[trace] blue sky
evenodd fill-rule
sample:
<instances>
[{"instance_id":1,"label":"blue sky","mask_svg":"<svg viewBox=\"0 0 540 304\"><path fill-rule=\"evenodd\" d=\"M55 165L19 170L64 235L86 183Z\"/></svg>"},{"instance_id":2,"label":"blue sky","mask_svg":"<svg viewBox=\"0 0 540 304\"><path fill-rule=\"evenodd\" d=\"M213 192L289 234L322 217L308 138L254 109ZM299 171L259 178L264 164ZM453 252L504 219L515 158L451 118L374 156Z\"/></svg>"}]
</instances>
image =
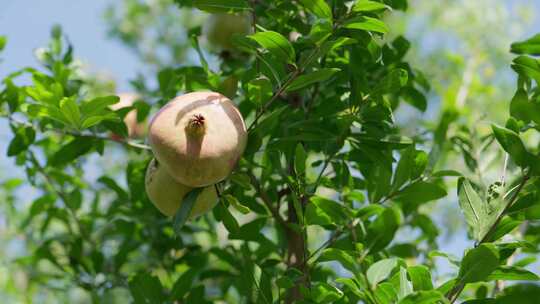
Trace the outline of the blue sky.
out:
<instances>
[{"instance_id":1,"label":"blue sky","mask_svg":"<svg viewBox=\"0 0 540 304\"><path fill-rule=\"evenodd\" d=\"M109 72L117 82L119 90L129 90L128 80L142 67L138 64L136 57L125 47L119 43L107 38L105 23L102 16L104 10L111 1L105 0L78 1L70 0L0 0L0 35L8 36L8 43L2 56L3 60L0 64L0 79L10 72L25 66L37 64L32 51L36 48L47 44L51 27L55 24L60 24L74 46L76 57L91 65L96 70Z\"/></svg>"}]
</instances>

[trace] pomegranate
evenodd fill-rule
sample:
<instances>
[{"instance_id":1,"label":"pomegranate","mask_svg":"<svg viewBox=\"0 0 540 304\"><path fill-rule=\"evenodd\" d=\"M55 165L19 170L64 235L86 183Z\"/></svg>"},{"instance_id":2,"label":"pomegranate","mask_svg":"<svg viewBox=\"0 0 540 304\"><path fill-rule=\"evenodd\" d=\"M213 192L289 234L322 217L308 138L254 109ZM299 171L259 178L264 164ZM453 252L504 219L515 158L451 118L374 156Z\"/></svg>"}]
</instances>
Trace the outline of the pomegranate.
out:
<instances>
[{"instance_id":1,"label":"pomegranate","mask_svg":"<svg viewBox=\"0 0 540 304\"><path fill-rule=\"evenodd\" d=\"M234 34L246 35L250 33L250 21L248 15L240 15L221 13L210 15L210 20L203 25L203 32L211 45L226 50L231 50L235 47L232 42L232 38Z\"/></svg>"},{"instance_id":2,"label":"pomegranate","mask_svg":"<svg viewBox=\"0 0 540 304\"><path fill-rule=\"evenodd\" d=\"M201 187L211 185L223 180L231 173L245 148L247 140L247 131L242 117L236 106L226 97L216 92L193 92L175 98L157 112L151 121L149 127L149 142L156 158L172 177L179 182L190 187Z\"/></svg>"},{"instance_id":3,"label":"pomegranate","mask_svg":"<svg viewBox=\"0 0 540 304\"><path fill-rule=\"evenodd\" d=\"M146 171L145 186L148 196L154 205L164 214L168 216L172 216L176 214L181 205L184 196L194 188L183 185L175 181L163 168L158 161L152 159ZM213 185L204 188L197 198L190 214L189 218L195 218L207 212L213 208L218 201L216 191Z\"/></svg>"},{"instance_id":4,"label":"pomegranate","mask_svg":"<svg viewBox=\"0 0 540 304\"><path fill-rule=\"evenodd\" d=\"M146 130L145 122L137 122L137 111L132 109L124 118L124 122L128 130L128 136L131 138L144 138ZM122 108L132 106L133 104L139 97L138 95L131 93L123 93L118 95L119 99L120 98L119 102L109 107L115 111ZM114 134L113 137L118 138L118 135Z\"/></svg>"}]
</instances>

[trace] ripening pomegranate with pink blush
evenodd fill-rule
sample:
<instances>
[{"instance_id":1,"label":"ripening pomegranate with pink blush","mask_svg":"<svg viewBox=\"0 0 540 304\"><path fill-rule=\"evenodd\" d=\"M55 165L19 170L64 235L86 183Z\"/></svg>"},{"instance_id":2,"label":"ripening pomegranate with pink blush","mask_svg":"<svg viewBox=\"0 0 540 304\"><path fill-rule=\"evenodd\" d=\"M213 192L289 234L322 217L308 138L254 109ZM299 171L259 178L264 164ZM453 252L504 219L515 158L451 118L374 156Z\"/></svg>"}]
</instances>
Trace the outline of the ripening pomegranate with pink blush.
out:
<instances>
[{"instance_id":1,"label":"ripening pomegranate with pink blush","mask_svg":"<svg viewBox=\"0 0 540 304\"><path fill-rule=\"evenodd\" d=\"M152 159L146 171L145 184L146 191L151 201L159 210L162 214L169 216L174 216L180 207L186 194L190 192L193 188L180 184L169 175L160 165L155 159ZM189 218L195 218L207 212L213 208L218 201L216 190L213 185L204 188L198 196L192 209Z\"/></svg>"},{"instance_id":2,"label":"ripening pomegranate with pink blush","mask_svg":"<svg viewBox=\"0 0 540 304\"><path fill-rule=\"evenodd\" d=\"M137 122L137 111L132 109L124 118L124 122L127 128L129 138L141 138L145 136L146 128L146 124L143 122ZM122 108L132 106L139 96L133 93L122 93L117 96L121 99L117 103L110 106L111 110L115 111ZM120 140L120 136L114 133L113 137Z\"/></svg>"},{"instance_id":3,"label":"ripening pomegranate with pink blush","mask_svg":"<svg viewBox=\"0 0 540 304\"><path fill-rule=\"evenodd\" d=\"M182 184L192 187L200 187L214 184L226 178L231 172L240 158L245 148L247 140L247 132L242 116L234 104L226 97L216 92L194 92L176 97L161 109L152 119L149 126L149 142L156 158L172 177Z\"/></svg>"}]
</instances>

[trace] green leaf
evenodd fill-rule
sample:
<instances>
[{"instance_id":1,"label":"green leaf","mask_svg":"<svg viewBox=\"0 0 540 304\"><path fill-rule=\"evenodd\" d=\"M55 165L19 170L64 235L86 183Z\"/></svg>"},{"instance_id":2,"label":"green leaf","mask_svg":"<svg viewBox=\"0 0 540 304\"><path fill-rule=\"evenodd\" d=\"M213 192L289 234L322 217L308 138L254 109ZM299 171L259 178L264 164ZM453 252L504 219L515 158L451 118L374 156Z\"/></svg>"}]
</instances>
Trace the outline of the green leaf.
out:
<instances>
[{"instance_id":1,"label":"green leaf","mask_svg":"<svg viewBox=\"0 0 540 304\"><path fill-rule=\"evenodd\" d=\"M499 254L497 248L492 244L482 244L477 247L468 251L463 259L461 263L459 274L459 279L462 284L472 283L485 280L499 265Z\"/></svg>"},{"instance_id":2,"label":"green leaf","mask_svg":"<svg viewBox=\"0 0 540 304\"><path fill-rule=\"evenodd\" d=\"M409 295L397 303L402 304L435 304L433 303L441 304L445 304L449 303L449 302L440 291L431 290L433 291L423 291L415 292Z\"/></svg>"},{"instance_id":3,"label":"green leaf","mask_svg":"<svg viewBox=\"0 0 540 304\"><path fill-rule=\"evenodd\" d=\"M243 205L239 202L237 198L229 194L227 194L223 196L224 199L237 210L243 214L247 214L250 213L251 210L247 206Z\"/></svg>"},{"instance_id":4,"label":"green leaf","mask_svg":"<svg viewBox=\"0 0 540 304\"><path fill-rule=\"evenodd\" d=\"M133 277L128 283L130 291L135 304L159 304L163 303L166 299L162 291L163 287L161 283L158 278L151 275L147 273L140 272Z\"/></svg>"},{"instance_id":5,"label":"green leaf","mask_svg":"<svg viewBox=\"0 0 540 304\"><path fill-rule=\"evenodd\" d=\"M288 40L283 36L279 33L272 31L267 31L263 32L259 32L247 37L255 41L262 47L267 50L277 58L286 62L290 63L294 63L296 55L294 49Z\"/></svg>"},{"instance_id":6,"label":"green leaf","mask_svg":"<svg viewBox=\"0 0 540 304\"><path fill-rule=\"evenodd\" d=\"M428 156L425 152L415 149L412 145L401 153L401 157L396 168L393 180L392 187L393 190L397 190L409 180L414 179L418 177L422 174L426 167L428 160Z\"/></svg>"},{"instance_id":7,"label":"green leaf","mask_svg":"<svg viewBox=\"0 0 540 304\"><path fill-rule=\"evenodd\" d=\"M517 119L522 120L526 123L533 121L540 125L540 103L530 102L526 91L522 89L518 89L515 94L511 101L510 108L510 115Z\"/></svg>"},{"instance_id":8,"label":"green leaf","mask_svg":"<svg viewBox=\"0 0 540 304\"><path fill-rule=\"evenodd\" d=\"M350 213L344 206L339 203L329 199L318 196L315 196L311 198L310 202L307 207L305 213L306 224L311 225L325 225L344 224L348 220Z\"/></svg>"},{"instance_id":9,"label":"green leaf","mask_svg":"<svg viewBox=\"0 0 540 304\"><path fill-rule=\"evenodd\" d=\"M316 303L332 303L338 300L343 296L343 292L337 288L329 284L325 283L315 283L310 289L310 299Z\"/></svg>"},{"instance_id":10,"label":"green leaf","mask_svg":"<svg viewBox=\"0 0 540 304\"><path fill-rule=\"evenodd\" d=\"M67 144L63 146L55 153L52 156L49 160L48 165L56 167L58 166L62 166L73 161L79 157L91 151L94 146L98 141L91 138L85 137L76 137Z\"/></svg>"},{"instance_id":11,"label":"green leaf","mask_svg":"<svg viewBox=\"0 0 540 304\"><path fill-rule=\"evenodd\" d=\"M123 188L119 186L115 180L105 175L100 177L97 181L102 184L106 186L117 194L118 198L122 200L123 201L127 201L129 198L128 194Z\"/></svg>"},{"instance_id":12,"label":"green leaf","mask_svg":"<svg viewBox=\"0 0 540 304\"><path fill-rule=\"evenodd\" d=\"M423 112L425 112L427 108L427 102L428 104L426 97L418 90L412 86L404 86L400 92L401 95L405 101L419 110Z\"/></svg>"},{"instance_id":13,"label":"green leaf","mask_svg":"<svg viewBox=\"0 0 540 304\"><path fill-rule=\"evenodd\" d=\"M405 268L404 267L400 267L399 278L399 286L400 286L398 298L401 299L405 297L413 292L413 288L411 283L407 278L407 272Z\"/></svg>"},{"instance_id":14,"label":"green leaf","mask_svg":"<svg viewBox=\"0 0 540 304\"><path fill-rule=\"evenodd\" d=\"M2 51L4 49L7 42L7 38L4 36L0 36L0 51Z\"/></svg>"},{"instance_id":15,"label":"green leaf","mask_svg":"<svg viewBox=\"0 0 540 304\"><path fill-rule=\"evenodd\" d=\"M294 164L295 172L298 177L302 177L305 176L307 154L303 146L303 144L299 143L298 143L295 150L295 155Z\"/></svg>"},{"instance_id":16,"label":"green leaf","mask_svg":"<svg viewBox=\"0 0 540 304\"><path fill-rule=\"evenodd\" d=\"M380 10L388 9L388 6L387 6L383 3L367 0L358 0L351 10L354 12L368 12Z\"/></svg>"},{"instance_id":17,"label":"green leaf","mask_svg":"<svg viewBox=\"0 0 540 304\"><path fill-rule=\"evenodd\" d=\"M536 284L532 284L518 284L508 287L504 289L501 296L497 298L495 304L517 304L515 303L524 304L537 304L540 297L540 287Z\"/></svg>"},{"instance_id":18,"label":"green leaf","mask_svg":"<svg viewBox=\"0 0 540 304\"><path fill-rule=\"evenodd\" d=\"M70 125L70 121L67 120L65 116L60 110L57 106L46 104L32 104L28 106L28 115L31 117L49 118L65 125Z\"/></svg>"},{"instance_id":19,"label":"green leaf","mask_svg":"<svg viewBox=\"0 0 540 304\"><path fill-rule=\"evenodd\" d=\"M343 284L344 290L348 290L355 294L358 298L363 298L364 296L363 291L362 293L361 288L355 279L349 278L337 278L335 281L338 283Z\"/></svg>"},{"instance_id":20,"label":"green leaf","mask_svg":"<svg viewBox=\"0 0 540 304\"><path fill-rule=\"evenodd\" d=\"M426 266L420 265L415 266L407 267L407 271L412 282L415 291L428 290L432 290L433 288L432 280L430 271Z\"/></svg>"},{"instance_id":21,"label":"green leaf","mask_svg":"<svg viewBox=\"0 0 540 304\"><path fill-rule=\"evenodd\" d=\"M508 217L504 217L497 225L494 231L487 240L489 242L493 242L498 240L515 229L523 223L521 220L514 220ZM502 212L502 210L504 208L500 208ZM495 213L498 214L500 213Z\"/></svg>"},{"instance_id":22,"label":"green leaf","mask_svg":"<svg viewBox=\"0 0 540 304\"><path fill-rule=\"evenodd\" d=\"M531 156L526 149L518 134L511 130L492 124L492 129L495 136L498 142L509 155L516 164L522 167L528 167Z\"/></svg>"},{"instance_id":23,"label":"green leaf","mask_svg":"<svg viewBox=\"0 0 540 304\"><path fill-rule=\"evenodd\" d=\"M385 208L383 212L368 226L367 237L367 245L366 247L370 248L370 252L374 253L379 251L386 247L392 240L396 232L399 227L401 220L401 216L397 208Z\"/></svg>"},{"instance_id":24,"label":"green leaf","mask_svg":"<svg viewBox=\"0 0 540 304\"><path fill-rule=\"evenodd\" d=\"M438 199L446 196L447 194L446 190L440 184L423 181L418 181L406 187L397 194L394 199L399 201L410 202L414 202L415 204L419 204Z\"/></svg>"},{"instance_id":25,"label":"green leaf","mask_svg":"<svg viewBox=\"0 0 540 304\"><path fill-rule=\"evenodd\" d=\"M102 114L104 110L108 109L111 105L118 103L120 97L116 96L106 96L102 97L98 97L87 101L82 102L80 107L80 111L82 115L87 117L99 114Z\"/></svg>"},{"instance_id":26,"label":"green leaf","mask_svg":"<svg viewBox=\"0 0 540 304\"><path fill-rule=\"evenodd\" d=\"M335 248L326 248L321 254L319 258L318 257L318 262L333 261L337 261L346 269L350 271L355 275L357 271L355 260L349 253L343 250Z\"/></svg>"},{"instance_id":27,"label":"green leaf","mask_svg":"<svg viewBox=\"0 0 540 304\"><path fill-rule=\"evenodd\" d=\"M332 12L330 6L324 1L326 0L301 0L302 5L309 11L315 15L321 18L332 20Z\"/></svg>"},{"instance_id":28,"label":"green leaf","mask_svg":"<svg viewBox=\"0 0 540 304\"><path fill-rule=\"evenodd\" d=\"M230 238L233 238L232 233L236 233L240 234L239 228L240 229L238 222L230 212L225 204L221 203L218 203L214 209L214 211L218 220L221 220L227 230L231 233Z\"/></svg>"},{"instance_id":29,"label":"green leaf","mask_svg":"<svg viewBox=\"0 0 540 304\"><path fill-rule=\"evenodd\" d=\"M511 44L511 52L518 54L539 55L540 55L540 34L536 34L536 35L528 39L523 41L517 42Z\"/></svg>"},{"instance_id":30,"label":"green leaf","mask_svg":"<svg viewBox=\"0 0 540 304\"><path fill-rule=\"evenodd\" d=\"M269 274L263 269L261 269L261 273L259 283L259 291L258 296L257 303L273 303L272 288L271 278Z\"/></svg>"},{"instance_id":31,"label":"green leaf","mask_svg":"<svg viewBox=\"0 0 540 304\"><path fill-rule=\"evenodd\" d=\"M378 283L384 280L391 274L394 269L398 264L398 259L394 258L388 258L390 259L385 259L378 261L369 267L367 271L367 278L373 289L377 286Z\"/></svg>"},{"instance_id":32,"label":"green leaf","mask_svg":"<svg viewBox=\"0 0 540 304\"><path fill-rule=\"evenodd\" d=\"M79 129L81 125L81 114L78 106L75 100L76 99L69 97L71 98L63 98L60 102L59 107L60 105L60 110L64 116L67 121L69 121L71 126L77 129Z\"/></svg>"},{"instance_id":33,"label":"green leaf","mask_svg":"<svg viewBox=\"0 0 540 304\"><path fill-rule=\"evenodd\" d=\"M210 302L205 301L205 285L198 285L191 288L187 297L185 300L185 303L202 304L207 304Z\"/></svg>"},{"instance_id":34,"label":"green leaf","mask_svg":"<svg viewBox=\"0 0 540 304\"><path fill-rule=\"evenodd\" d=\"M295 91L306 87L315 83L320 83L327 80L331 77L336 73L340 71L340 69L334 68L323 68L316 71L307 74L301 75L294 80L286 89L286 91Z\"/></svg>"},{"instance_id":35,"label":"green leaf","mask_svg":"<svg viewBox=\"0 0 540 304\"><path fill-rule=\"evenodd\" d=\"M383 303L387 304L394 303L397 301L398 297L398 290L397 290L395 285L391 283L387 282L384 282L379 284L375 290L374 295L375 299L376 299L375 303Z\"/></svg>"},{"instance_id":36,"label":"green leaf","mask_svg":"<svg viewBox=\"0 0 540 304\"><path fill-rule=\"evenodd\" d=\"M199 9L205 11L213 13L223 12L240 11L249 10L250 8L247 0L193 0L193 5Z\"/></svg>"},{"instance_id":37,"label":"green leaf","mask_svg":"<svg viewBox=\"0 0 540 304\"><path fill-rule=\"evenodd\" d=\"M519 74L527 78L531 78L535 80L540 85L540 62L530 57L524 56L520 56L513 60L512 68Z\"/></svg>"},{"instance_id":38,"label":"green leaf","mask_svg":"<svg viewBox=\"0 0 540 304\"><path fill-rule=\"evenodd\" d=\"M247 96L249 101L255 103L253 104L259 105L263 104L267 101L272 97L273 91L272 83L265 77L260 77L250 81L247 85Z\"/></svg>"},{"instance_id":39,"label":"green leaf","mask_svg":"<svg viewBox=\"0 0 540 304\"><path fill-rule=\"evenodd\" d=\"M358 16L360 17L355 17L345 22L344 27L350 29L354 29L377 32L384 34L388 32L389 30L388 26L382 21L378 19L372 17L362 16Z\"/></svg>"},{"instance_id":40,"label":"green leaf","mask_svg":"<svg viewBox=\"0 0 540 304\"><path fill-rule=\"evenodd\" d=\"M507 280L532 281L536 281L540 280L540 278L534 273L522 268L514 266L500 266L494 270L485 280L487 281L500 280L504 280L509 281Z\"/></svg>"},{"instance_id":41,"label":"green leaf","mask_svg":"<svg viewBox=\"0 0 540 304\"><path fill-rule=\"evenodd\" d=\"M179 236L182 228L185 223L188 219L194 206L197 199L203 188L195 188L189 192L183 197L181 202L180 207L174 216L173 222L173 226L175 233Z\"/></svg>"},{"instance_id":42,"label":"green leaf","mask_svg":"<svg viewBox=\"0 0 540 304\"><path fill-rule=\"evenodd\" d=\"M8 147L7 152L7 156L14 156L26 150L33 143L35 139L36 133L33 127L28 126L26 127L20 127L14 130L15 137L11 141Z\"/></svg>"},{"instance_id":43,"label":"green leaf","mask_svg":"<svg viewBox=\"0 0 540 304\"><path fill-rule=\"evenodd\" d=\"M394 69L389 72L375 87L371 92L370 95L372 97L391 93L395 93L407 83L408 79L408 72L403 69Z\"/></svg>"},{"instance_id":44,"label":"green leaf","mask_svg":"<svg viewBox=\"0 0 540 304\"><path fill-rule=\"evenodd\" d=\"M177 300L181 300L187 293L191 288L194 280L198 273L192 269L189 269L179 277L175 282L172 288L172 291L171 295L173 299Z\"/></svg>"},{"instance_id":45,"label":"green leaf","mask_svg":"<svg viewBox=\"0 0 540 304\"><path fill-rule=\"evenodd\" d=\"M81 125L80 129L86 129L96 125L104 121L115 121L120 122L120 121L117 115L113 113L110 113L106 115L100 115L88 117L83 119Z\"/></svg>"},{"instance_id":46,"label":"green leaf","mask_svg":"<svg viewBox=\"0 0 540 304\"><path fill-rule=\"evenodd\" d=\"M458 181L458 195L460 208L464 214L467 223L473 234L474 238L478 241L482 239L489 228L487 225L487 206L472 187L469 181L464 178L460 178Z\"/></svg>"}]
</instances>

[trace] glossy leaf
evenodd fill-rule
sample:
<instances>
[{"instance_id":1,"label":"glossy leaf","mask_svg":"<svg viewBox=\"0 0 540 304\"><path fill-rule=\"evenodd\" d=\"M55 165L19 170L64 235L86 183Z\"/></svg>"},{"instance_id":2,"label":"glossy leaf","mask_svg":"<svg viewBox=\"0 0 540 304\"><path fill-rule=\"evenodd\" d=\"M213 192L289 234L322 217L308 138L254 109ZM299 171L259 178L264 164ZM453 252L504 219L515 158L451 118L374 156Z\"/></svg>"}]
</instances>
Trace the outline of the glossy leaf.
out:
<instances>
[{"instance_id":1,"label":"glossy leaf","mask_svg":"<svg viewBox=\"0 0 540 304\"><path fill-rule=\"evenodd\" d=\"M410 278L413 285L414 290L416 291L429 290L433 290L433 285L430 271L426 266L420 265L412 266L407 268L407 272Z\"/></svg>"},{"instance_id":2,"label":"glossy leaf","mask_svg":"<svg viewBox=\"0 0 540 304\"><path fill-rule=\"evenodd\" d=\"M534 273L525 269L513 266L500 266L494 270L486 279L486 281L499 280L511 281L515 280L522 281L536 281L540 280L540 277Z\"/></svg>"},{"instance_id":3,"label":"glossy leaf","mask_svg":"<svg viewBox=\"0 0 540 304\"><path fill-rule=\"evenodd\" d=\"M511 44L511 52L518 54L540 55L540 34L537 34L532 37L523 41L517 42Z\"/></svg>"},{"instance_id":4,"label":"glossy leaf","mask_svg":"<svg viewBox=\"0 0 540 304\"><path fill-rule=\"evenodd\" d=\"M372 287L375 288L378 283L386 279L391 274L394 269L398 264L398 260L395 258L388 258L390 259L385 259L378 261L369 267L367 271L367 278Z\"/></svg>"},{"instance_id":5,"label":"glossy leaf","mask_svg":"<svg viewBox=\"0 0 540 304\"><path fill-rule=\"evenodd\" d=\"M460 282L464 284L476 282L484 280L494 271L496 270L499 265L499 254L495 246L491 244L482 244L477 247L468 251L462 261L460 266L459 277Z\"/></svg>"},{"instance_id":6,"label":"glossy leaf","mask_svg":"<svg viewBox=\"0 0 540 304\"><path fill-rule=\"evenodd\" d=\"M325 81L330 78L336 73L341 70L334 68L325 68L307 74L301 75L291 82L291 84L287 87L286 91L295 91L309 86L315 83L319 83Z\"/></svg>"},{"instance_id":7,"label":"glossy leaf","mask_svg":"<svg viewBox=\"0 0 540 304\"><path fill-rule=\"evenodd\" d=\"M332 20L332 12L330 7L326 2L325 0L301 0L302 5L309 11L315 15L321 18L328 19Z\"/></svg>"},{"instance_id":8,"label":"glossy leaf","mask_svg":"<svg viewBox=\"0 0 540 304\"><path fill-rule=\"evenodd\" d=\"M529 163L531 157L520 138L519 135L512 131L503 127L500 127L496 125L492 125L492 129L494 134L496 138L499 143L515 162L517 164L522 167L526 167Z\"/></svg>"},{"instance_id":9,"label":"glossy leaf","mask_svg":"<svg viewBox=\"0 0 540 304\"><path fill-rule=\"evenodd\" d=\"M355 12L368 12L381 10L388 9L388 8L384 3L368 0L358 0L351 9Z\"/></svg>"},{"instance_id":10,"label":"glossy leaf","mask_svg":"<svg viewBox=\"0 0 540 304\"><path fill-rule=\"evenodd\" d=\"M26 150L34 141L36 136L36 132L32 127L28 126L29 127L22 127L14 129L15 137L11 141L7 149L7 156L14 156Z\"/></svg>"},{"instance_id":11,"label":"glossy leaf","mask_svg":"<svg viewBox=\"0 0 540 304\"><path fill-rule=\"evenodd\" d=\"M420 292L415 292L409 295L397 303L402 304L431 304L435 303L442 304L446 304L450 302L445 298L443 294L437 291L418 291Z\"/></svg>"},{"instance_id":12,"label":"glossy leaf","mask_svg":"<svg viewBox=\"0 0 540 304\"><path fill-rule=\"evenodd\" d=\"M185 223L189 217L197 199L203 188L195 188L189 192L183 197L181 202L180 207L175 214L173 220L174 229L177 235L180 235L181 230Z\"/></svg>"},{"instance_id":13,"label":"glossy leaf","mask_svg":"<svg viewBox=\"0 0 540 304\"><path fill-rule=\"evenodd\" d=\"M285 62L292 63L294 62L296 57L294 49L288 40L280 34L276 32L272 31L267 31L265 32L259 32L249 36L249 38L255 41L262 47L267 50L277 58Z\"/></svg>"},{"instance_id":14,"label":"glossy leaf","mask_svg":"<svg viewBox=\"0 0 540 304\"><path fill-rule=\"evenodd\" d=\"M375 32L384 34L388 32L389 30L388 26L382 21L378 19L372 17L364 16L358 16L360 17L355 17L346 21L345 24L345 28L362 30Z\"/></svg>"},{"instance_id":15,"label":"glossy leaf","mask_svg":"<svg viewBox=\"0 0 540 304\"><path fill-rule=\"evenodd\" d=\"M165 298L162 292L162 287L161 283L158 278L147 273L137 273L129 282L129 288L136 304L158 304L164 302Z\"/></svg>"}]
</instances>

